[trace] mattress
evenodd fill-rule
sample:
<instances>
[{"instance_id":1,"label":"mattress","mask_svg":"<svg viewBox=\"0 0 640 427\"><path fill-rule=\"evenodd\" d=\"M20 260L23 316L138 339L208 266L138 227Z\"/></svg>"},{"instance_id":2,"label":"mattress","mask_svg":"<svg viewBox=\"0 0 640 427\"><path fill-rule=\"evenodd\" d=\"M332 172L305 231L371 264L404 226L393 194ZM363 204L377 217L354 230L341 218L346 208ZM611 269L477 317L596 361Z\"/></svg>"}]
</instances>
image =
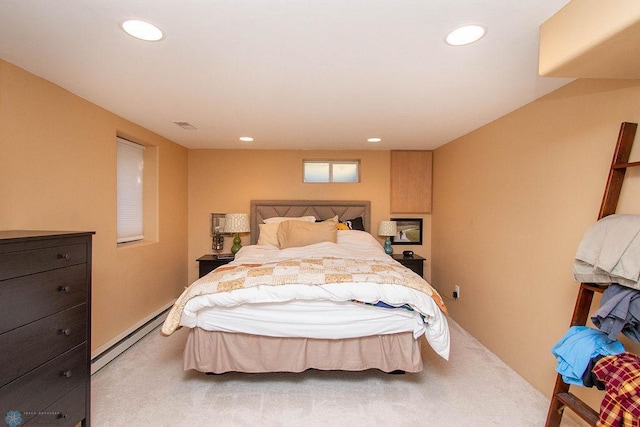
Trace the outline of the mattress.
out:
<instances>
[{"instance_id":1,"label":"mattress","mask_svg":"<svg viewBox=\"0 0 640 427\"><path fill-rule=\"evenodd\" d=\"M200 310L197 315L196 326L204 330L240 333L278 337L302 337L320 339L330 339L353 338L364 336L410 332L417 338L424 334L426 329L420 313L402 308L383 308L358 302L306 301L302 300L277 303L244 304L233 307L219 307Z\"/></svg>"}]
</instances>

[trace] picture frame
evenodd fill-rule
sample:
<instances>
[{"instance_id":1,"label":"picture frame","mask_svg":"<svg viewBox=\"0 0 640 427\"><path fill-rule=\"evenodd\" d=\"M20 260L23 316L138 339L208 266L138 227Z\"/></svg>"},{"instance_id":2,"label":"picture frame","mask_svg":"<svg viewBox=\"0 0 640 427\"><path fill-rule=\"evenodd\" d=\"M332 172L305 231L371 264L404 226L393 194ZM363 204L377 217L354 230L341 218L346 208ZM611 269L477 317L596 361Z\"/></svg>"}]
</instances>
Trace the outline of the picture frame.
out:
<instances>
[{"instance_id":1,"label":"picture frame","mask_svg":"<svg viewBox=\"0 0 640 427\"><path fill-rule=\"evenodd\" d=\"M391 245L422 245L422 240L423 218L390 218L391 221L395 221L397 225L397 235L391 237Z\"/></svg>"}]
</instances>

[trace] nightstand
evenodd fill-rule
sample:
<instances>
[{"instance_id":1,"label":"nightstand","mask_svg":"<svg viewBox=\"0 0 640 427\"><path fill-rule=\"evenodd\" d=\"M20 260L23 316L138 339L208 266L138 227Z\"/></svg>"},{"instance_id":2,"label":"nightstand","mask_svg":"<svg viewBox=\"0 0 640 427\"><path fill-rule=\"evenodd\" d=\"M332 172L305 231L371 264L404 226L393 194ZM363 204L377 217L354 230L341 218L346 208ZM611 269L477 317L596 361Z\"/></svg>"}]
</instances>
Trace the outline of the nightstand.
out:
<instances>
[{"instance_id":1,"label":"nightstand","mask_svg":"<svg viewBox=\"0 0 640 427\"><path fill-rule=\"evenodd\" d=\"M214 254L208 254L196 259L199 264L199 277L202 277L212 271L216 268L226 264L234 260L234 257L221 259L218 258L218 255Z\"/></svg>"},{"instance_id":2,"label":"nightstand","mask_svg":"<svg viewBox=\"0 0 640 427\"><path fill-rule=\"evenodd\" d=\"M426 259L416 254L411 257L406 257L401 254L392 254L392 258L397 261L404 266L410 269L416 273L421 277L423 277L423 264Z\"/></svg>"}]
</instances>

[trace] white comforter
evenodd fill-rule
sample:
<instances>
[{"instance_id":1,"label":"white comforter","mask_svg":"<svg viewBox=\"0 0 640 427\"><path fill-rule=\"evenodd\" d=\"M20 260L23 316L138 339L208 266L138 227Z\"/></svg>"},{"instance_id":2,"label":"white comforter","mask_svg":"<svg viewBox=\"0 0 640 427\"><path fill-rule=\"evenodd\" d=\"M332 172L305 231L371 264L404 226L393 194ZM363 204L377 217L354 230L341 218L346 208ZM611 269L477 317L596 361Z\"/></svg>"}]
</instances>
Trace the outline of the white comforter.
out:
<instances>
[{"instance_id":1,"label":"white comforter","mask_svg":"<svg viewBox=\"0 0 640 427\"><path fill-rule=\"evenodd\" d=\"M431 347L443 358L448 359L450 346L448 326L446 318L432 297L425 293L406 286L370 283L346 283L342 282L310 286L302 284L294 284L279 286L257 286L195 296L189 299L181 313L171 313L162 329L165 334L171 334L176 328L170 324L179 315L179 325L189 327L198 327L199 317L206 316L206 312L216 307L234 307L251 304L279 303L296 300L307 301L314 300L340 302L355 300L369 303L384 302L393 306L409 305L424 317L424 334ZM274 263L299 258L330 257L361 260L375 260L387 263L396 263L393 259L386 255L376 240L369 233L350 231L339 231L337 243L321 243L299 248L278 249L270 246L245 246L237 254L231 265ZM191 287L207 283L211 278L207 275L195 282ZM393 309L387 312L400 312L405 311ZM406 313L401 314L406 317Z\"/></svg>"}]
</instances>

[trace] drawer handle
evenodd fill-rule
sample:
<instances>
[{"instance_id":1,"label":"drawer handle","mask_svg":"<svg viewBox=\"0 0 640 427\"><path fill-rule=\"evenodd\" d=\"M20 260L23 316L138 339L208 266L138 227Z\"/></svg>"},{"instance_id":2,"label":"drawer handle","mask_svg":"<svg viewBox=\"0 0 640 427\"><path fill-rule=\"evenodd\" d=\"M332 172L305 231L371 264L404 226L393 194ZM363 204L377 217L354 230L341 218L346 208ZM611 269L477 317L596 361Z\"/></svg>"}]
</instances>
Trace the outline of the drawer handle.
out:
<instances>
[{"instance_id":1,"label":"drawer handle","mask_svg":"<svg viewBox=\"0 0 640 427\"><path fill-rule=\"evenodd\" d=\"M71 370L66 370L68 371L63 371L61 374L62 376L66 378L70 378L72 375L72 374Z\"/></svg>"},{"instance_id":2,"label":"drawer handle","mask_svg":"<svg viewBox=\"0 0 640 427\"><path fill-rule=\"evenodd\" d=\"M58 259L61 259L70 260L71 256L69 253L59 253L57 256Z\"/></svg>"},{"instance_id":3,"label":"drawer handle","mask_svg":"<svg viewBox=\"0 0 640 427\"><path fill-rule=\"evenodd\" d=\"M60 286L58 289L58 291L68 293L71 291L71 287L67 285L68 286Z\"/></svg>"},{"instance_id":4,"label":"drawer handle","mask_svg":"<svg viewBox=\"0 0 640 427\"><path fill-rule=\"evenodd\" d=\"M68 328L64 329L59 329L58 333L62 335L69 336L71 335L71 330Z\"/></svg>"}]
</instances>

